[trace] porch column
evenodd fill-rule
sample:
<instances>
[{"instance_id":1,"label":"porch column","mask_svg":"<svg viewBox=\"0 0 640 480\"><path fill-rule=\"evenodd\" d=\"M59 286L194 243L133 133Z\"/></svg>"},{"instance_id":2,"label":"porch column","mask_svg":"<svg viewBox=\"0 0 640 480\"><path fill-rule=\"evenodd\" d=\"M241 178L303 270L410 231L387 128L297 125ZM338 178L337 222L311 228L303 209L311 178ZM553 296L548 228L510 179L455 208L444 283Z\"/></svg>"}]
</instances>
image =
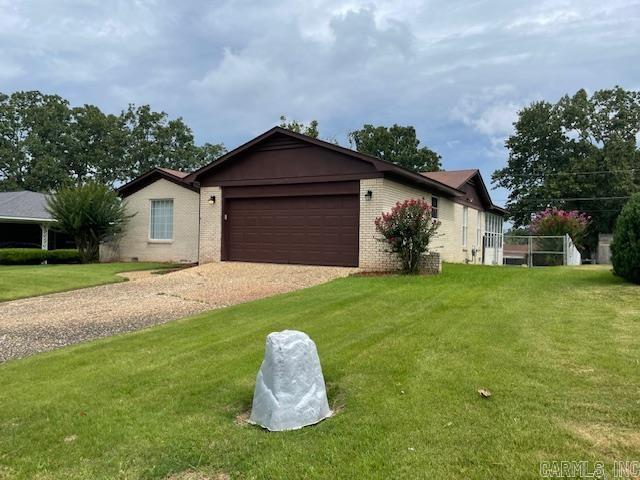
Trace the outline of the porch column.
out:
<instances>
[{"instance_id":1,"label":"porch column","mask_svg":"<svg viewBox=\"0 0 640 480\"><path fill-rule=\"evenodd\" d=\"M41 249L44 250L48 250L48 233L49 229L47 224L42 223L41 225L40 223L41 231ZM47 260L45 260L40 263L44 264L48 264Z\"/></svg>"},{"instance_id":2,"label":"porch column","mask_svg":"<svg viewBox=\"0 0 640 480\"><path fill-rule=\"evenodd\" d=\"M47 224L42 223L41 225L40 223L41 231L41 249L44 250L48 250L48 235L49 229Z\"/></svg>"}]
</instances>

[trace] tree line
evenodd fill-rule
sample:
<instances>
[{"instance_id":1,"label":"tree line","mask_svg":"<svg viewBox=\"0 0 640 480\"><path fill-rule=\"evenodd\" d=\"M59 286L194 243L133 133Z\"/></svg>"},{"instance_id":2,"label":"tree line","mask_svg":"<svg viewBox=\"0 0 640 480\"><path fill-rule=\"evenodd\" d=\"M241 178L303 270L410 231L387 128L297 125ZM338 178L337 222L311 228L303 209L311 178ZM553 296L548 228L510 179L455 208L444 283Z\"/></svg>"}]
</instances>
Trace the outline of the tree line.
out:
<instances>
[{"instance_id":1,"label":"tree line","mask_svg":"<svg viewBox=\"0 0 640 480\"><path fill-rule=\"evenodd\" d=\"M181 118L170 119L166 113L153 111L149 105L136 106L131 104L118 115L104 113L94 105L73 106L61 96L44 94L38 91L25 91L8 94L0 93L0 191L27 190L43 192L53 192L65 187L82 185L91 181L114 187L123 183L154 167L165 167L189 171L211 162L225 151L223 144L196 145L192 131Z\"/></svg>"}]
</instances>

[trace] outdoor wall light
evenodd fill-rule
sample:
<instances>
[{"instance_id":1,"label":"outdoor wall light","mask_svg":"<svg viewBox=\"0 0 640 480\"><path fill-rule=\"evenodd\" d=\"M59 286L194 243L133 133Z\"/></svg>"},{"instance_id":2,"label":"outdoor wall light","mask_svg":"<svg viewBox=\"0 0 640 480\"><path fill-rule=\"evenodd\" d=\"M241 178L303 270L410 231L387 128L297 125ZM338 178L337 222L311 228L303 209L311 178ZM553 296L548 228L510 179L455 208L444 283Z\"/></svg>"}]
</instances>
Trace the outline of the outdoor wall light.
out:
<instances>
[{"instance_id":1,"label":"outdoor wall light","mask_svg":"<svg viewBox=\"0 0 640 480\"><path fill-rule=\"evenodd\" d=\"M214 205L216 202L216 197L215 195L211 195L209 198L208 202L210 205Z\"/></svg>"},{"instance_id":2,"label":"outdoor wall light","mask_svg":"<svg viewBox=\"0 0 640 480\"><path fill-rule=\"evenodd\" d=\"M365 194L365 199L367 200L371 200L373 195L373 194L372 190L367 190L367 192Z\"/></svg>"}]
</instances>

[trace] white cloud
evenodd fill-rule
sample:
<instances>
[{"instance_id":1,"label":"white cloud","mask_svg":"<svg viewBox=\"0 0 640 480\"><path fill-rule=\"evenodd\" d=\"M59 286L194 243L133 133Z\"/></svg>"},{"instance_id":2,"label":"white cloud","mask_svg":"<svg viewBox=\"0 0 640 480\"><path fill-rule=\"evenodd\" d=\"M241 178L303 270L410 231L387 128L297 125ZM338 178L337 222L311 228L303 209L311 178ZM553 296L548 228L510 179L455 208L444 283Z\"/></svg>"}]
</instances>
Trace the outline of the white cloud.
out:
<instances>
[{"instance_id":1,"label":"white cloud","mask_svg":"<svg viewBox=\"0 0 640 480\"><path fill-rule=\"evenodd\" d=\"M518 102L509 98L518 98L517 89L512 85L505 84L492 87L486 87L477 93L464 95L452 109L451 116L454 120L458 120L482 134L488 136L506 136L513 131L513 123L517 117L517 113L523 106L523 101Z\"/></svg>"},{"instance_id":2,"label":"white cloud","mask_svg":"<svg viewBox=\"0 0 640 480\"><path fill-rule=\"evenodd\" d=\"M474 126L479 132L488 135L509 135L513 130L513 124L517 118L517 113L523 106L512 102L500 103L492 105L485 109L475 121Z\"/></svg>"}]
</instances>

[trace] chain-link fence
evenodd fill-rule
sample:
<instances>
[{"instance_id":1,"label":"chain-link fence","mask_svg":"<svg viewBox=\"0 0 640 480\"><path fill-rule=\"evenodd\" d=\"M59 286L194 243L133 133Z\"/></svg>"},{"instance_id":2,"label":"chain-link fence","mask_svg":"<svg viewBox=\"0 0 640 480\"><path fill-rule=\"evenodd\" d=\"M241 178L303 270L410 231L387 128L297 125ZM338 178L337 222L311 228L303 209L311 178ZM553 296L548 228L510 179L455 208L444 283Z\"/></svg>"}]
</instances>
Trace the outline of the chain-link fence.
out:
<instances>
[{"instance_id":1,"label":"chain-link fence","mask_svg":"<svg viewBox=\"0 0 640 480\"><path fill-rule=\"evenodd\" d=\"M574 244L569 235L559 236L524 236L504 235L503 258L504 265L523 265L531 267L542 266L573 265L581 265L581 256Z\"/></svg>"}]
</instances>

